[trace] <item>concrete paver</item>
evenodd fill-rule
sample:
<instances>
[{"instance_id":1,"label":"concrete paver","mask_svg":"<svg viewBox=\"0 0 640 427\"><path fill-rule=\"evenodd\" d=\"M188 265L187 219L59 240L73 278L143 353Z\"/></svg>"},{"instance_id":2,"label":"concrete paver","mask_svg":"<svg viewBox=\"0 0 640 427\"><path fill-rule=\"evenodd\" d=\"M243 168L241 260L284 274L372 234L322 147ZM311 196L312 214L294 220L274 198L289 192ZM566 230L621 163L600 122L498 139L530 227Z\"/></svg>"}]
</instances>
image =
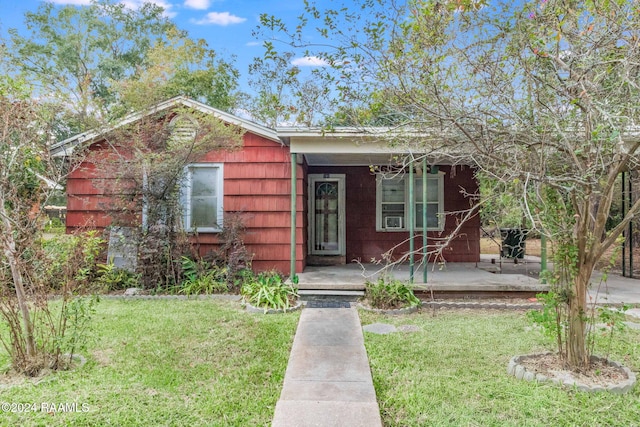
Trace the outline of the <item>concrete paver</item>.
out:
<instances>
[{"instance_id":1,"label":"concrete paver","mask_svg":"<svg viewBox=\"0 0 640 427\"><path fill-rule=\"evenodd\" d=\"M399 330L393 325L381 323L375 323L363 326L363 330L366 332L369 332L377 334L388 334L393 333Z\"/></svg>"},{"instance_id":2,"label":"concrete paver","mask_svg":"<svg viewBox=\"0 0 640 427\"><path fill-rule=\"evenodd\" d=\"M276 410L276 416L273 422L273 426L282 427L315 427L338 426L372 427L381 426L378 403L374 402L311 401L279 401Z\"/></svg>"},{"instance_id":3,"label":"concrete paver","mask_svg":"<svg viewBox=\"0 0 640 427\"><path fill-rule=\"evenodd\" d=\"M640 308L633 308L626 311L626 313L627 315L632 317L635 318L640 319ZM640 294L640 289L639 292Z\"/></svg>"},{"instance_id":4,"label":"concrete paver","mask_svg":"<svg viewBox=\"0 0 640 427\"><path fill-rule=\"evenodd\" d=\"M607 281L601 283L600 280L602 274L596 271L592 276L591 281L592 285L589 291L589 295L592 300L594 299L601 304L640 304L640 280L611 274L607 275Z\"/></svg>"},{"instance_id":5,"label":"concrete paver","mask_svg":"<svg viewBox=\"0 0 640 427\"><path fill-rule=\"evenodd\" d=\"M282 392L276 408L272 425L276 427L297 426L359 426L374 427L382 425L374 389L359 318L355 308L319 308L317 309L304 309L300 318L286 372Z\"/></svg>"}]
</instances>

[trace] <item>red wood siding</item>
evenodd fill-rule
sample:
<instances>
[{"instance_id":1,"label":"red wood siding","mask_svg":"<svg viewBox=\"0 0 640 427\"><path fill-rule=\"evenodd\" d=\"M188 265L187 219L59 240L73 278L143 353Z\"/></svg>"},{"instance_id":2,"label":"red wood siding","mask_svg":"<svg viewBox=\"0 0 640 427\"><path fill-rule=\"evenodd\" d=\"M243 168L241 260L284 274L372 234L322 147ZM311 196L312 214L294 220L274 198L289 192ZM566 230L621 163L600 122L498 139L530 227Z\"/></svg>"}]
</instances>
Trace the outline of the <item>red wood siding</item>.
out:
<instances>
[{"instance_id":1,"label":"red wood siding","mask_svg":"<svg viewBox=\"0 0 640 427\"><path fill-rule=\"evenodd\" d=\"M68 199L67 206L66 229L69 234L80 229L96 229L101 230L112 224L115 220L121 223L132 224L140 224L140 217L134 203L127 195L132 193L131 188L131 183L116 177L114 173L114 165L111 161L113 157L112 153L105 144L95 143L90 149L86 160L71 172L67 180L67 193Z\"/></svg>"},{"instance_id":2,"label":"red wood siding","mask_svg":"<svg viewBox=\"0 0 640 427\"><path fill-rule=\"evenodd\" d=\"M233 213L241 216L246 227L244 241L248 251L253 254L253 267L255 271L276 270L287 274L290 268L291 210L291 162L288 147L247 132L244 137L243 149L231 152L210 152L202 161L224 163L224 214ZM304 215L304 175L302 166L298 166L297 179L296 255L296 271L301 272L305 267ZM215 248L216 234L205 236L199 234L200 250L203 254Z\"/></svg>"},{"instance_id":3,"label":"red wood siding","mask_svg":"<svg viewBox=\"0 0 640 427\"><path fill-rule=\"evenodd\" d=\"M291 160L288 148L278 143L250 133L245 133L242 149L234 151L220 151L208 153L201 162L224 163L224 196L223 207L226 215L236 214L242 218L246 227L245 244L249 253L253 254L253 265L255 270L260 271L275 269L283 273L289 273L290 263ZM139 225L139 215L133 202L129 205L130 211L126 215L121 214L123 195L127 193L124 183L106 168L99 167L94 163L85 162L69 176L67 188L68 198L67 231L71 232L78 228L93 228L102 229L112 224L115 214L119 212L119 220ZM305 225L304 198L304 175L302 166L298 166L297 201L297 256L296 269L299 273L304 269L306 252L303 229ZM191 238L203 255L216 248L218 240L218 233L201 233ZM92 146L92 155L98 165L109 157L109 151L98 142Z\"/></svg>"},{"instance_id":4,"label":"red wood siding","mask_svg":"<svg viewBox=\"0 0 640 427\"><path fill-rule=\"evenodd\" d=\"M346 207L346 262L356 259L369 263L371 259L380 259L381 255L396 246L401 245L393 251L398 258L409 249L408 238L408 232L376 232L376 179L367 167L309 167L309 174L323 173L346 174L346 188L345 199ZM460 211L469 208L471 201L460 192L461 187L471 194L477 191L477 185L472 168L467 166L453 168L449 166L441 166L440 171L444 172L444 212ZM444 260L452 262L475 262L479 260L480 248L480 218L476 215L463 226L459 234L443 252ZM449 235L456 227L456 216L447 215L444 232L429 232L428 237L433 242L436 238ZM415 247L419 249L422 245L422 236L415 237Z\"/></svg>"}]
</instances>

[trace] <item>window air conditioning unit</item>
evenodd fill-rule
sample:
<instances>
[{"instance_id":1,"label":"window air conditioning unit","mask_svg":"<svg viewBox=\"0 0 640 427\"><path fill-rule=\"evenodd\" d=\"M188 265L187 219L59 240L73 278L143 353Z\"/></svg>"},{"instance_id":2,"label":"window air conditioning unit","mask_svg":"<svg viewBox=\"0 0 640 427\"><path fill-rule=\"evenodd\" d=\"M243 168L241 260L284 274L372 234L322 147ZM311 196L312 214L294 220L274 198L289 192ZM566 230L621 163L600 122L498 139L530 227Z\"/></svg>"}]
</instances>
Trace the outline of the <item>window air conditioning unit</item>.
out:
<instances>
[{"instance_id":1,"label":"window air conditioning unit","mask_svg":"<svg viewBox=\"0 0 640 427\"><path fill-rule=\"evenodd\" d=\"M385 218L385 229L402 229L403 227L403 217L401 216L388 216L386 217Z\"/></svg>"}]
</instances>

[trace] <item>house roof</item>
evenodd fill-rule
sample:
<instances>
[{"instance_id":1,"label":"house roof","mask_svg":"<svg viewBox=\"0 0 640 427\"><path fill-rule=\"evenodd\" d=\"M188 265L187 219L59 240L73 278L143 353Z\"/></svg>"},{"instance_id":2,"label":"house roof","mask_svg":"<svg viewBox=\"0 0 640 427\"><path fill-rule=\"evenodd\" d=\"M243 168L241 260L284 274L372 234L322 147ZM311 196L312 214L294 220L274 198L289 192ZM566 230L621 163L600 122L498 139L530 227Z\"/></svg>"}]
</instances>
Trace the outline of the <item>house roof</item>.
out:
<instances>
[{"instance_id":1,"label":"house roof","mask_svg":"<svg viewBox=\"0 0 640 427\"><path fill-rule=\"evenodd\" d=\"M130 114L126 116L107 128L101 129L94 129L74 136L56 143L51 146L50 151L53 157L64 157L72 154L75 147L86 142L94 140L105 133L134 122L144 117L157 112L167 110L179 106L187 107L206 114L211 114L224 122L238 126L250 132L276 142L282 143L275 130L269 128L248 120L212 107L184 96L178 96L158 104L140 112Z\"/></svg>"},{"instance_id":2,"label":"house roof","mask_svg":"<svg viewBox=\"0 0 640 427\"><path fill-rule=\"evenodd\" d=\"M303 154L308 164L318 166L338 165L349 166L356 166L402 162L408 156L417 159L426 158L430 164L473 164L468 147L454 146L442 147L442 133L432 133L387 127L367 127L363 128L349 127L340 127L327 130L322 128L310 127L280 127L276 129L279 136L290 149L292 153Z\"/></svg>"}]
</instances>

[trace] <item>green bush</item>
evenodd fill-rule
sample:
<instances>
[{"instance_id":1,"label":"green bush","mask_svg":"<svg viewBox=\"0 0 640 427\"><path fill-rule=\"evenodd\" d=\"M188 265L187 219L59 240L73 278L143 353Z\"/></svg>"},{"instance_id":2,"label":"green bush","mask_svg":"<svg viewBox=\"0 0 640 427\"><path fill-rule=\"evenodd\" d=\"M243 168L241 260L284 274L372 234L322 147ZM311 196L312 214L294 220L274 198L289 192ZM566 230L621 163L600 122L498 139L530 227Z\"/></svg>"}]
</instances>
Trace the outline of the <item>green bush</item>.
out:
<instances>
[{"instance_id":1,"label":"green bush","mask_svg":"<svg viewBox=\"0 0 640 427\"><path fill-rule=\"evenodd\" d=\"M46 223L44 229L45 233L64 233L65 229L65 224L60 218L54 217L53 217Z\"/></svg>"},{"instance_id":2,"label":"green bush","mask_svg":"<svg viewBox=\"0 0 640 427\"><path fill-rule=\"evenodd\" d=\"M182 270L184 278L180 286L179 292L186 295L209 294L230 292L227 267L220 267L210 264L203 260L195 261L187 257L182 256Z\"/></svg>"},{"instance_id":3,"label":"green bush","mask_svg":"<svg viewBox=\"0 0 640 427\"><path fill-rule=\"evenodd\" d=\"M269 309L280 309L285 311L294 305L298 297L297 288L292 284L286 283L280 274L273 272L263 272L245 282L241 288L241 293L245 301L256 307L263 308L265 311Z\"/></svg>"},{"instance_id":4,"label":"green bush","mask_svg":"<svg viewBox=\"0 0 640 427\"><path fill-rule=\"evenodd\" d=\"M139 275L124 269L116 267L112 261L106 264L98 264L98 277L95 284L99 285L101 291L106 291L121 290L140 286Z\"/></svg>"},{"instance_id":5,"label":"green bush","mask_svg":"<svg viewBox=\"0 0 640 427\"><path fill-rule=\"evenodd\" d=\"M94 280L98 277L98 263L96 262L104 251L106 242L97 231L93 230L79 235L58 235L42 241L42 256L31 264L33 270L43 282L47 284L51 290L57 291L64 287L72 286L75 293L86 291Z\"/></svg>"},{"instance_id":6,"label":"green bush","mask_svg":"<svg viewBox=\"0 0 640 427\"><path fill-rule=\"evenodd\" d=\"M3 332L0 336L0 344L10 357L14 371L31 376L38 375L45 368L66 369L76 352L84 350L90 336L91 322L98 297L85 297L91 290L98 273L97 260L104 251L105 242L96 231L75 235L57 235L50 239L40 239L21 254L20 265L28 268L28 274L24 275L24 284L28 291L26 296L27 314L19 304L11 276L7 270L8 266L0 265L0 282L2 294L0 301L0 328ZM25 317L30 321L30 331L24 327ZM56 295L55 301L49 298Z\"/></svg>"},{"instance_id":7,"label":"green bush","mask_svg":"<svg viewBox=\"0 0 640 427\"><path fill-rule=\"evenodd\" d=\"M368 302L373 308L384 309L392 309L417 306L421 304L420 300L415 296L412 289L404 282L394 279L389 280L385 277L381 277L375 282L366 281L365 286L365 297Z\"/></svg>"}]
</instances>

